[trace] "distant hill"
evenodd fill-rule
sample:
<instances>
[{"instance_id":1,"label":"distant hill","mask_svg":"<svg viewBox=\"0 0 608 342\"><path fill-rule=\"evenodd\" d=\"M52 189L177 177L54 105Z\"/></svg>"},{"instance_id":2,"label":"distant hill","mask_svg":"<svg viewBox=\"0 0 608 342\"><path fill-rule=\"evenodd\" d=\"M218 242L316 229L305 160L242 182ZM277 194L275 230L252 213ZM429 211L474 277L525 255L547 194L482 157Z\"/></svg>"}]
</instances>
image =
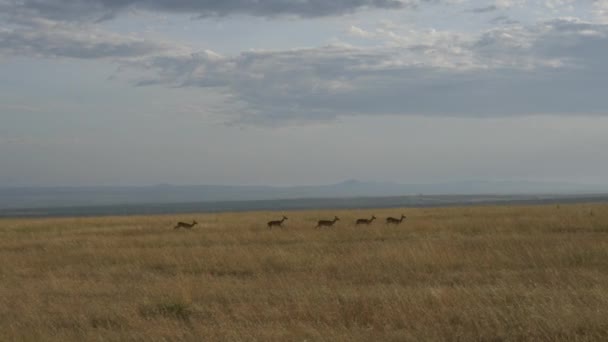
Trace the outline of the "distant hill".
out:
<instances>
[{"instance_id":1,"label":"distant hill","mask_svg":"<svg viewBox=\"0 0 608 342\"><path fill-rule=\"evenodd\" d=\"M244 201L313 198L317 199L340 198L426 195L485 195L489 194L512 195L539 194L589 194L608 193L608 186L587 185L552 182L536 182L516 181L494 182L479 181L424 184L403 184L384 182L365 182L354 180L348 180L343 182L329 185L277 187L267 186L226 186L206 185L186 186L162 185L143 187L38 187L0 188L0 209L38 208L134 204L160 204L202 202Z\"/></svg>"}]
</instances>

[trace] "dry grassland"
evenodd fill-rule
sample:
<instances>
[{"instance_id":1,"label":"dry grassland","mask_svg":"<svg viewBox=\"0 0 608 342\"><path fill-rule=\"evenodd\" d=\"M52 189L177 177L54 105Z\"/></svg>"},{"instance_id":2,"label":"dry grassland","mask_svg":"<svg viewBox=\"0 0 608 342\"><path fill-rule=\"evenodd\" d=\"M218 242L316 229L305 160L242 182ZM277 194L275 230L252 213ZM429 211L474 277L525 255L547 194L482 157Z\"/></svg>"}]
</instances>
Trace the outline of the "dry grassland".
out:
<instances>
[{"instance_id":1,"label":"dry grassland","mask_svg":"<svg viewBox=\"0 0 608 342\"><path fill-rule=\"evenodd\" d=\"M159 216L0 220L0 341L179 341L523 341L608 341L608 204L554 206L509 206L348 211L263 212ZM317 218L333 219L334 213L342 219L332 229L314 229ZM266 222L284 214L289 217L284 229L267 229ZM191 230L173 231L174 222L196 219L200 224ZM403 212L409 217L398 227L385 225L382 219L389 215L397 217ZM380 219L368 227L354 227L353 220L373 214Z\"/></svg>"}]
</instances>

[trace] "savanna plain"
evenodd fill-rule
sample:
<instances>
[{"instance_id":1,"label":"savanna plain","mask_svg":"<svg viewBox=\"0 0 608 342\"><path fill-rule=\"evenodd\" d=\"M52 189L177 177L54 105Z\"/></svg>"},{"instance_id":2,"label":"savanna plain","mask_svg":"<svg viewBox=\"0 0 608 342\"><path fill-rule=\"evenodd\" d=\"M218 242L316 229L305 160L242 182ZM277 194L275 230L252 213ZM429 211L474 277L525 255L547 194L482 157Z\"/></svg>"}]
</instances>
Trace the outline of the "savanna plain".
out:
<instances>
[{"instance_id":1,"label":"savanna plain","mask_svg":"<svg viewBox=\"0 0 608 342\"><path fill-rule=\"evenodd\" d=\"M0 220L0 341L379 341L608 341L608 204L577 204L573 205L501 206L365 210L224 213L150 216ZM331 228L314 229L317 219L331 219L336 215L341 219ZM403 213L408 217L400 225L386 226L384 217L398 217ZM199 221L195 228L173 230L176 221ZM355 226L354 220L376 215L378 219L370 226ZM265 222L287 216L284 227L268 229Z\"/></svg>"}]
</instances>

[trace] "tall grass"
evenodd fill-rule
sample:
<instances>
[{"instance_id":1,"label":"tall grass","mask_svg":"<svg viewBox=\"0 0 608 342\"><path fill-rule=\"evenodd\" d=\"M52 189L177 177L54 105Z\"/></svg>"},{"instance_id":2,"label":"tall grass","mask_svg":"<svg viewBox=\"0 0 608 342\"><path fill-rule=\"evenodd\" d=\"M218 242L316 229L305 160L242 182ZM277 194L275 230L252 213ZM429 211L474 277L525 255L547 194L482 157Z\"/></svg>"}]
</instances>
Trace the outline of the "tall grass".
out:
<instances>
[{"instance_id":1,"label":"tall grass","mask_svg":"<svg viewBox=\"0 0 608 342\"><path fill-rule=\"evenodd\" d=\"M237 341L429 341L460 340L507 341L608 340L608 204L516 207L512 206L344 211L261 212L164 216L0 220L0 341L135 340L145 341L206 340ZM332 228L314 229L317 219L331 219L336 214L342 219ZM381 218L399 215L404 212L408 217L400 226L386 226ZM191 230L173 230L176 221L196 219L200 224ZM290 218L283 228L267 229L266 221L280 218L283 213ZM355 219L374 214L380 219L370 226L354 227Z\"/></svg>"}]
</instances>

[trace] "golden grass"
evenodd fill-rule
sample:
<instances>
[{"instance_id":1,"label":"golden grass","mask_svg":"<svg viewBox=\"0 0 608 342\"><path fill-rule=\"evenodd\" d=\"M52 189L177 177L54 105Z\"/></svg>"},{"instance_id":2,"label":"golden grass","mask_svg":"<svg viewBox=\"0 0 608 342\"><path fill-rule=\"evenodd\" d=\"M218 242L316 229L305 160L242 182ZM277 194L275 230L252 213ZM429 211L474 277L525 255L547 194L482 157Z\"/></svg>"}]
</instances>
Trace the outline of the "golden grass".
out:
<instances>
[{"instance_id":1,"label":"golden grass","mask_svg":"<svg viewBox=\"0 0 608 342\"><path fill-rule=\"evenodd\" d=\"M136 340L143 341L208 340L233 341L435 341L454 340L505 341L608 340L608 204L515 207L515 206L338 211L306 211L285 213L289 218L284 228L267 229L266 222L284 214L267 212L163 216L0 220L0 341ZM335 213L342 219L333 228L313 229L318 218L332 219ZM409 217L398 227L385 226L382 219L389 215L398 216L403 212ZM190 231L171 229L176 221L196 219L200 224ZM380 219L368 227L354 227L353 220L373 214Z\"/></svg>"}]
</instances>

